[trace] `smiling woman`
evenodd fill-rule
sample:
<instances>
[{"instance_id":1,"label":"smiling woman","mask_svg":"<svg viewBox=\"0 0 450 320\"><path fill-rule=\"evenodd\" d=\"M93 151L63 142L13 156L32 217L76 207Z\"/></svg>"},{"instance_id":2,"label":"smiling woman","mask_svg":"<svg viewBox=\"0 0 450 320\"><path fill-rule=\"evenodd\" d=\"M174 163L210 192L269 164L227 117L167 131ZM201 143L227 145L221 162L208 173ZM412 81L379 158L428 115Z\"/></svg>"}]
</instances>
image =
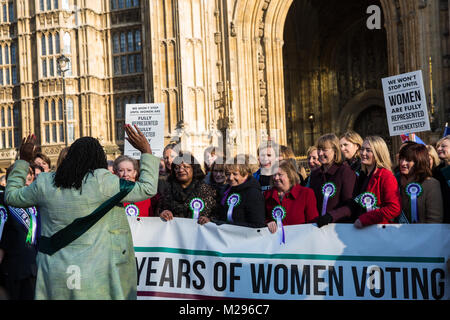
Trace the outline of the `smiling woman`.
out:
<instances>
[{"instance_id":1,"label":"smiling woman","mask_svg":"<svg viewBox=\"0 0 450 320\"><path fill-rule=\"evenodd\" d=\"M283 225L291 225L309 223L313 222L318 216L316 204L316 198L312 189L303 187L299 184L300 179L295 169L291 163L287 161L281 161L279 165L278 170L273 177L273 183L274 187L264 193L266 212L266 222L269 229L274 234L277 230L277 224L273 217L273 212L277 206L281 206L286 210L286 215L283 219Z\"/></svg>"},{"instance_id":2,"label":"smiling woman","mask_svg":"<svg viewBox=\"0 0 450 320\"><path fill-rule=\"evenodd\" d=\"M163 185L160 191L161 196L160 213L160 217L166 221L171 221L174 217L187 218L197 218L200 225L210 221L210 217L216 206L216 190L203 181L205 176L199 163L193 155L187 152L180 152L177 157L173 159L171 166L171 172L167 182Z\"/></svg>"},{"instance_id":3,"label":"smiling woman","mask_svg":"<svg viewBox=\"0 0 450 320\"><path fill-rule=\"evenodd\" d=\"M223 195L220 196L220 201L216 217L214 221L218 223L227 223L256 228L265 227L264 198L262 193L260 184L252 174L252 168L249 156L240 154L225 164L225 168L226 180L228 185Z\"/></svg>"},{"instance_id":4,"label":"smiling woman","mask_svg":"<svg viewBox=\"0 0 450 320\"><path fill-rule=\"evenodd\" d=\"M439 183L436 179L431 177L432 173L430 168L428 151L425 145L416 143L409 144L402 148L399 153L400 185L400 192L402 200L402 213L400 223L442 223L443 219L443 202ZM413 194L412 190L417 185L417 194Z\"/></svg>"},{"instance_id":5,"label":"smiling woman","mask_svg":"<svg viewBox=\"0 0 450 320\"><path fill-rule=\"evenodd\" d=\"M354 225L358 228L374 224L386 223L390 223L401 213L400 198L397 182L391 170L391 162L388 148L384 140L378 136L367 136L364 141L361 150L361 157L362 169L355 186L354 195L355 200L350 202L354 219L356 219Z\"/></svg>"},{"instance_id":6,"label":"smiling woman","mask_svg":"<svg viewBox=\"0 0 450 320\"><path fill-rule=\"evenodd\" d=\"M319 227L332 222L349 222L351 218L351 210L347 204L351 201L354 186L356 179L356 174L344 160L340 149L339 140L337 136L333 134L327 134L320 137L317 142L318 156L322 166L317 169L312 171L310 178L310 186L314 191L315 196L317 200L317 208L320 215L317 221Z\"/></svg>"}]
</instances>

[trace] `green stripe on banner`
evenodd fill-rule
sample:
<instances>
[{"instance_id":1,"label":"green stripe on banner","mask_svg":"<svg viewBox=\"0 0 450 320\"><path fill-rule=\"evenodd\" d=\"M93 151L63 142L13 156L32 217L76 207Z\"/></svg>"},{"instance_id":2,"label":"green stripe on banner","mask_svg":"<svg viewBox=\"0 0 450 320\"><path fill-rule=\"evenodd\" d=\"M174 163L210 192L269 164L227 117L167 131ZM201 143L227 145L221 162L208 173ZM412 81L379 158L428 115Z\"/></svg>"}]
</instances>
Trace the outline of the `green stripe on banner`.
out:
<instances>
[{"instance_id":1,"label":"green stripe on banner","mask_svg":"<svg viewBox=\"0 0 450 320\"><path fill-rule=\"evenodd\" d=\"M184 249L180 248L158 247L134 247L135 252L154 252L204 256L208 256L230 258L245 258L268 259L285 259L308 260L321 260L344 261L366 261L389 262L435 263L445 263L445 257L409 257L387 256L362 256L340 255L303 254L270 254L248 253L224 253L216 251Z\"/></svg>"}]
</instances>

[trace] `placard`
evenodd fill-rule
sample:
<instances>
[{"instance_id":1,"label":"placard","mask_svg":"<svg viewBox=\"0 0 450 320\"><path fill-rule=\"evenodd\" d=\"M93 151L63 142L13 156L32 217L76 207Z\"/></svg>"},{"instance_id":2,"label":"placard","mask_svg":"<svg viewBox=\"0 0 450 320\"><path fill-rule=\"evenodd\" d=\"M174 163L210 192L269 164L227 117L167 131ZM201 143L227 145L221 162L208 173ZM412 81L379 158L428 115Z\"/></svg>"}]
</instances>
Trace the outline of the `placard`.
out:
<instances>
[{"instance_id":1,"label":"placard","mask_svg":"<svg viewBox=\"0 0 450 320\"><path fill-rule=\"evenodd\" d=\"M152 154L162 159L164 146L164 135L165 113L165 108L163 103L146 103L144 104L126 104L125 113L125 123L133 126L136 125L146 137L150 144L152 150ZM141 152L136 149L125 139L124 150L124 154L136 159L140 159Z\"/></svg>"},{"instance_id":2,"label":"placard","mask_svg":"<svg viewBox=\"0 0 450 320\"><path fill-rule=\"evenodd\" d=\"M382 83L383 89L388 123L390 136L394 136L411 133L426 131L430 130L430 126L425 92L423 84L422 71L418 70L413 72L405 73L382 79Z\"/></svg>"}]
</instances>

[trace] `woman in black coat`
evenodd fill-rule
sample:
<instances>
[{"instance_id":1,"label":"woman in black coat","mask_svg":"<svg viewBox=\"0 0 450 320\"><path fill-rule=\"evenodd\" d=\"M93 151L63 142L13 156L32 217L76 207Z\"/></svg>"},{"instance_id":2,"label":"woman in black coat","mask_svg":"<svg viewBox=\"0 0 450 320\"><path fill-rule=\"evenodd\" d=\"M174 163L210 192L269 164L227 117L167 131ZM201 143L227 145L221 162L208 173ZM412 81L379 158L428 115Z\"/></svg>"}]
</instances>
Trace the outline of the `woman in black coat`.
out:
<instances>
[{"instance_id":1,"label":"woman in black coat","mask_svg":"<svg viewBox=\"0 0 450 320\"><path fill-rule=\"evenodd\" d=\"M215 210L216 202L216 192L214 188L208 185L203 181L205 176L198 161L188 152L180 152L173 161L170 175L166 183L159 185L161 196L158 207L160 213L160 217L167 221L171 220L175 217L188 218L194 218L198 219L198 223L203 224L209 221L210 214Z\"/></svg>"},{"instance_id":2,"label":"woman in black coat","mask_svg":"<svg viewBox=\"0 0 450 320\"><path fill-rule=\"evenodd\" d=\"M233 159L233 163L226 163L225 169L228 185L223 193L219 197L218 209L212 222L219 223L226 223L255 228L260 228L265 227L265 204L264 199L259 182L253 177L248 155L238 155Z\"/></svg>"}]
</instances>

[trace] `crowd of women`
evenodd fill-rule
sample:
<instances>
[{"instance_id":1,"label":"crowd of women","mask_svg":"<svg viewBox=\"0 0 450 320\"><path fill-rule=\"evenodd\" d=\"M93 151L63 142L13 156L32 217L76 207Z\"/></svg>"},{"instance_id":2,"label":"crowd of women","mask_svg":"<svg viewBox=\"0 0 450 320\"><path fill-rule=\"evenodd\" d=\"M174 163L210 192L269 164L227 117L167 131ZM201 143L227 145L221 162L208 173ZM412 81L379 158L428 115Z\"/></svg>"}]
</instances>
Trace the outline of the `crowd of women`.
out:
<instances>
[{"instance_id":1,"label":"crowd of women","mask_svg":"<svg viewBox=\"0 0 450 320\"><path fill-rule=\"evenodd\" d=\"M13 299L34 297L33 279L37 277L36 298L80 298L68 292L56 274L66 271L56 261L72 260L93 270L89 281L109 283L107 293L95 291L96 285L90 284L91 292L80 296L85 299L104 295L109 298L134 298L136 293L131 280L135 276L134 255L126 217L116 204L122 206L128 216L149 217L158 216L166 222L176 217L197 219L200 225L211 223L221 224L225 223L254 228L267 227L273 234L283 225L314 223L320 228L330 223L351 223L357 228L386 223L450 223L450 136L444 137L434 146L410 142L403 143L393 163L386 142L379 136L360 137L357 133L350 131L339 137L332 133L323 135L307 150L308 170L298 165L290 148L271 141L264 142L258 149L256 166L252 155L240 154L227 160L217 147L206 148L203 166L189 151L177 150L177 145L169 144L164 150L162 160L152 156L150 146L139 130L126 126L128 139L142 154L140 162L123 154L113 161L107 161L103 150L96 139L82 137L61 153L54 173L50 172L51 162L43 153L36 153L35 138L30 136L23 140L19 160L8 169L6 192L1 198L2 208L9 212L15 208L34 208L39 214L39 226L36 237L30 231L12 218L5 225L0 247L0 263L4 285ZM106 269L117 279L116 286L110 284L111 280L99 278L95 270ZM77 243L84 248L82 259L74 258ZM113 260L114 266L92 264L103 256L106 262ZM38 251L40 256L38 269L32 262ZM104 256L105 248L119 256ZM120 259L121 267L118 271L116 259ZM105 234L115 239L104 240ZM123 286L123 282L131 283L130 287ZM16 268L19 263L28 268ZM38 248L28 245L37 242Z\"/></svg>"},{"instance_id":2,"label":"crowd of women","mask_svg":"<svg viewBox=\"0 0 450 320\"><path fill-rule=\"evenodd\" d=\"M374 224L397 223L450 223L449 191L450 137L445 137L437 142L436 148L409 141L403 144L393 164L386 142L379 136L369 136L363 139L355 132L350 131L339 137L334 134L327 134L320 137L315 145L308 149L308 163L310 175L306 176L306 170L298 166L289 148L269 141L258 148L259 169L252 166L249 155L239 155L230 161L218 161L222 155L213 148L206 151L216 158L211 164L205 163L206 179L199 163L189 152L175 153L170 145L164 150L165 178L160 179L159 199L150 215L159 215L165 220L170 220L174 217L199 217L199 223L228 223L259 228L266 226L273 232L277 231L276 216L280 209L283 213L283 225L317 223L318 228L330 223L352 223L358 228ZM195 210L198 202L200 209Z\"/></svg>"}]
</instances>

